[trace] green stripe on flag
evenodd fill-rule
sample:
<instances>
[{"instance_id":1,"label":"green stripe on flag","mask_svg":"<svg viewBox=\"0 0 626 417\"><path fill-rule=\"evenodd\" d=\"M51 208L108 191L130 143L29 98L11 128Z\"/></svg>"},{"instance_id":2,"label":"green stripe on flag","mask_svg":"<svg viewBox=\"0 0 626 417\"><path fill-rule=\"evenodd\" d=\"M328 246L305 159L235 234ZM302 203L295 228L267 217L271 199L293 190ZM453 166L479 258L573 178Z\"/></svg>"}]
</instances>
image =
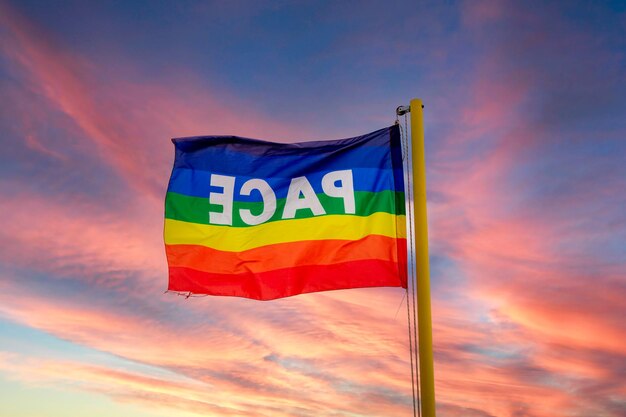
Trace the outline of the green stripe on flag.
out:
<instances>
[{"instance_id":1,"label":"green stripe on flag","mask_svg":"<svg viewBox=\"0 0 626 417\"><path fill-rule=\"evenodd\" d=\"M171 219L187 222L203 224L209 224L209 212L221 212L222 206L209 204L209 198L193 197L168 191L166 198L165 217ZM368 216L373 213L380 212L401 215L405 215L404 193L387 190L375 193L373 192L355 191L355 198L356 211L355 216ZM233 201L233 227L245 227L250 226L241 220L239 213L239 209L249 209L254 216L260 214L263 209L263 202L245 202ZM330 197L325 194L316 194L327 214L344 214L343 199ZM280 220L284 209L285 199L278 199L276 212L268 222ZM312 212L306 209L296 211L296 219L313 217Z\"/></svg>"}]
</instances>

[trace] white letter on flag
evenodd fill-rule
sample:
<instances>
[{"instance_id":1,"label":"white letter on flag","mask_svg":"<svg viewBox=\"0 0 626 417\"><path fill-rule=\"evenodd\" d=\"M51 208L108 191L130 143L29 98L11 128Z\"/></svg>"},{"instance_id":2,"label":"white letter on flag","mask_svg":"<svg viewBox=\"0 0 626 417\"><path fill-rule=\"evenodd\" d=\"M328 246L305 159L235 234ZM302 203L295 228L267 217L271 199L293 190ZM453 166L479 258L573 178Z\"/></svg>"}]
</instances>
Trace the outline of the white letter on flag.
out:
<instances>
[{"instance_id":1,"label":"white letter on flag","mask_svg":"<svg viewBox=\"0 0 626 417\"><path fill-rule=\"evenodd\" d=\"M325 211L315 193L315 192L307 178L303 176L292 179L289 187L282 219L295 218L296 211L302 209L310 209L315 216L325 214ZM304 198L299 198L301 193Z\"/></svg>"},{"instance_id":2,"label":"white letter on flag","mask_svg":"<svg viewBox=\"0 0 626 417\"><path fill-rule=\"evenodd\" d=\"M244 183L240 191L240 194L248 197L253 189L260 191L263 201L263 211L258 215L253 215L249 209L240 209L239 212L242 220L249 225L257 225L265 222L273 216L276 210L276 198L274 192L266 181L261 179L250 179Z\"/></svg>"},{"instance_id":3,"label":"white letter on flag","mask_svg":"<svg viewBox=\"0 0 626 417\"><path fill-rule=\"evenodd\" d=\"M322 188L325 194L332 197L342 198L344 203L344 210L346 214L355 214L355 203L353 179L352 170L341 170L339 171L333 171L326 174L322 179ZM341 182L339 186L335 185L338 181Z\"/></svg>"},{"instance_id":4,"label":"white letter on flag","mask_svg":"<svg viewBox=\"0 0 626 417\"><path fill-rule=\"evenodd\" d=\"M223 188L223 192L210 192L209 197L209 203L222 206L222 212L209 212L209 222L213 224L232 225L232 215L235 177L215 174L211 174L210 185Z\"/></svg>"}]
</instances>

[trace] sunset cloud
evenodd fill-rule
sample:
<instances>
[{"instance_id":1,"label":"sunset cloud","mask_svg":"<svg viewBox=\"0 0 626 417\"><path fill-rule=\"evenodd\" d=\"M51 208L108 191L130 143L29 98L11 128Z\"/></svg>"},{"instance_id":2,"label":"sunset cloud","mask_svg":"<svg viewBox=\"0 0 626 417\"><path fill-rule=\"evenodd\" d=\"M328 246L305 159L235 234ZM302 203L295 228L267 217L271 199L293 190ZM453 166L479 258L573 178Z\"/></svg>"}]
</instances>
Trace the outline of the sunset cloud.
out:
<instances>
[{"instance_id":1,"label":"sunset cloud","mask_svg":"<svg viewBox=\"0 0 626 417\"><path fill-rule=\"evenodd\" d=\"M164 168L171 159L172 150L169 141L171 137L193 136L203 132L281 138L291 138L296 134L303 135L302 128L297 131L286 123L279 123L252 113L242 117L235 100L229 99L207 90L194 74L185 74L150 84L137 77L130 65L120 64L114 74L103 72L87 59L65 50L44 29L33 24L7 5L3 5L0 23L7 36L0 45L4 55L28 85L49 100L50 105L66 114L84 133L84 138L96 145L97 152L123 176L124 180L155 197L161 198L167 173ZM27 146L50 154L42 143L27 135Z\"/></svg>"}]
</instances>

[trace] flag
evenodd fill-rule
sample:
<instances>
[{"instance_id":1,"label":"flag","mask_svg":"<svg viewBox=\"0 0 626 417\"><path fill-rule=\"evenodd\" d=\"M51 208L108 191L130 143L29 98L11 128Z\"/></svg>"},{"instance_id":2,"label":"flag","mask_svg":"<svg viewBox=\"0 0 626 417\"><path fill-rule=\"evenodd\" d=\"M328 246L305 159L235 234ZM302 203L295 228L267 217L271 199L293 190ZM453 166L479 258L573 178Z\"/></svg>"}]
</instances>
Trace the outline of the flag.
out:
<instances>
[{"instance_id":1,"label":"flag","mask_svg":"<svg viewBox=\"0 0 626 417\"><path fill-rule=\"evenodd\" d=\"M169 290L179 292L242 297L266 300L319 291L366 287L407 287L405 206L400 135L398 126L391 126L365 135L347 139L284 144L230 136L206 136L174 139L175 159L166 195L164 236L169 272Z\"/></svg>"}]
</instances>

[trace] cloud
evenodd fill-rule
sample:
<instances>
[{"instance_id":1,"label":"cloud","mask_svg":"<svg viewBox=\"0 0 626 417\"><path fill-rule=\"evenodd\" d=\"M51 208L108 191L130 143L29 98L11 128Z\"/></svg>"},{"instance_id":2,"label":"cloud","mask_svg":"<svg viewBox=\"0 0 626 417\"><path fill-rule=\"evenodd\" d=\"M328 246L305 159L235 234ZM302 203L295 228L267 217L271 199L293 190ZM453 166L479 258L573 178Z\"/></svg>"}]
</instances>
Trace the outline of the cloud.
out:
<instances>
[{"instance_id":1,"label":"cloud","mask_svg":"<svg viewBox=\"0 0 626 417\"><path fill-rule=\"evenodd\" d=\"M189 379L210 388L206 402L243 410L258 409L258 415L292 415L298 408L306 416L314 410L326 409L330 416L358 408L361 396L370 398L368 408L375 413L401 412L407 405L409 392L403 392L408 378L408 370L403 359L407 347L397 340L403 332L386 328L380 324L381 334L361 329L359 324L351 322L352 314L366 313L368 309L361 305L348 312L335 309L336 319L332 321L317 316L317 310L325 305L324 299L301 302L286 302L274 307L265 307L259 303L240 305L245 308L226 309L226 305L211 308L197 304L187 307L211 315L214 321L202 324L185 319L177 322L172 316L164 321L138 313L128 305L112 310L108 306L79 300L61 303L52 294L46 297L35 294L18 297L3 296L0 314L12 321L48 332L62 339L133 361L173 372L181 379ZM78 389L99 390L117 399L118 392L139 390L143 392L127 394L135 402L148 391L154 401L181 396L179 386L144 378L131 378L116 371L98 370L98 377L77 375L70 371L57 375L67 365L51 359L47 365L32 365L32 374L45 379L84 382ZM6 280L3 293L15 293L15 285ZM106 388L88 383L91 378L112 386ZM9 368L8 372L20 375L22 371ZM48 377L46 369L54 370L54 375ZM387 357L394 358L390 367ZM292 315L280 315L281 310ZM34 369L44 369L37 374Z\"/></svg>"},{"instance_id":2,"label":"cloud","mask_svg":"<svg viewBox=\"0 0 626 417\"><path fill-rule=\"evenodd\" d=\"M620 277L625 264L615 258L613 248L623 231L623 216L605 196L619 189L614 158L603 158L605 165L585 157L601 132L574 132L579 142L571 144L568 131L556 131L527 110L546 79L560 72L556 67L521 67L522 76L507 72L509 51L497 49L498 53L475 71L469 91L475 92L460 113L465 115L457 125L460 135L453 129L443 142L436 144L431 182L436 198L430 203L432 247L439 256L447 256L461 273L461 277L434 277L445 280L441 285L461 283L465 296L450 295L451 291L442 290L440 294L451 299L434 300L434 305L468 298L478 317L451 321L444 315L434 313L436 351L442 356L438 369L439 392L443 401L495 415L521 415L548 416L587 412L618 416L609 398L623 398L622 366L614 367L616 358L624 358L626 328L618 318L625 314L626 296ZM583 161L589 169L579 170L578 165L561 163L564 158ZM545 24L525 16L516 20L537 25ZM580 396L591 399L584 409L577 403ZM476 18L493 22L496 17L481 13ZM551 166L551 170L532 170L540 164ZM596 253L594 245L606 247L605 253ZM507 35L507 45L515 45L516 40ZM548 193L543 187L547 184L556 185ZM533 403L534 397L542 397L542 404ZM578 73L580 83L589 74ZM489 405L481 404L488 394ZM459 373L459 362L466 364ZM603 50L597 52L607 60ZM557 25L567 27L561 20Z\"/></svg>"},{"instance_id":3,"label":"cloud","mask_svg":"<svg viewBox=\"0 0 626 417\"><path fill-rule=\"evenodd\" d=\"M0 235L7 244L0 249L0 258L4 264L69 277L98 285L122 285L121 280L128 278L129 274L138 274L144 277L163 274L166 269L160 230L162 226L156 217L159 212L158 207L152 210L152 219L147 221L139 216L129 216L134 210L146 213L146 205L139 210L134 202L129 202L125 216L93 204L83 198L72 196L43 197L26 189L0 201L0 208L4 214L3 225Z\"/></svg>"},{"instance_id":4,"label":"cloud","mask_svg":"<svg viewBox=\"0 0 626 417\"><path fill-rule=\"evenodd\" d=\"M194 73L184 72L152 82L147 82L131 63L117 62L116 68L110 71L97 67L85 56L78 55L56 40L54 36L25 18L4 3L0 23L5 33L0 48L19 78L32 90L47 98L52 107L65 113L95 146L92 151L109 164L127 181L141 191L160 199L167 179L167 167L173 153L168 138L206 134L236 134L279 139L304 137L303 129L290 126L284 120L279 123L257 114L244 103L239 103L225 92L215 92L208 90ZM26 136L27 145L40 151L47 148L43 137L35 142L32 136Z\"/></svg>"}]
</instances>

